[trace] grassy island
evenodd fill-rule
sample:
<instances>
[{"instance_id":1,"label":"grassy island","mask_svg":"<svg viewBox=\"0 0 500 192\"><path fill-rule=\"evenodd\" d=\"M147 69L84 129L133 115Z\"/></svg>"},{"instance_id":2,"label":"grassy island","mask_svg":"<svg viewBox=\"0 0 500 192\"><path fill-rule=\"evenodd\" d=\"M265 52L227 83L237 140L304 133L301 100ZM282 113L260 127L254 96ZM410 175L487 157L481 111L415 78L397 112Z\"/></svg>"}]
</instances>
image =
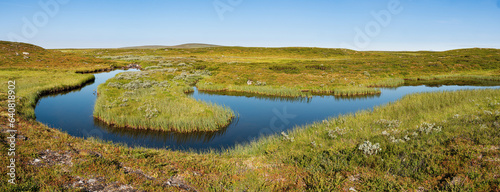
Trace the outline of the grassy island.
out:
<instances>
[{"instance_id":1,"label":"grassy island","mask_svg":"<svg viewBox=\"0 0 500 192\"><path fill-rule=\"evenodd\" d=\"M166 68L167 69L152 70L141 72L127 72L119 74L98 87L98 98L95 105L94 116L103 121L117 126L140 129L147 129L182 132L205 131L216 131L229 124L235 113L228 108L209 103L198 101L184 94L193 90L186 81L195 81L199 78L210 75L210 73L205 71L196 71L192 74L186 72L180 73L176 73L176 69L172 68Z\"/></svg>"}]
</instances>

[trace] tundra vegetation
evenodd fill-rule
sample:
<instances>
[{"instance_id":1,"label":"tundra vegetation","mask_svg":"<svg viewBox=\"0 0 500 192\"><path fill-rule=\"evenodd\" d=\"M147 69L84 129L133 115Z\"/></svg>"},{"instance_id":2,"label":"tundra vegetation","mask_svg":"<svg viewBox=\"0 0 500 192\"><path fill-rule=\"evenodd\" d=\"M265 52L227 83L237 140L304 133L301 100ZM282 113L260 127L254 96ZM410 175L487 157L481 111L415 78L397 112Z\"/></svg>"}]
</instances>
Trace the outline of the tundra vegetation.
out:
<instances>
[{"instance_id":1,"label":"tundra vegetation","mask_svg":"<svg viewBox=\"0 0 500 192\"><path fill-rule=\"evenodd\" d=\"M234 113L228 108L209 103L198 101L189 97L184 93L192 91L190 85L204 76L209 76L211 72L205 71L196 71L176 73L177 70L173 68L162 69L161 67L151 67L150 65L149 69L155 69L141 72L129 72L121 73L98 87L99 96L96 102L94 112L94 116L105 122L119 126L132 128L182 132L205 131L215 131L229 124L234 116Z\"/></svg>"},{"instance_id":2,"label":"tundra vegetation","mask_svg":"<svg viewBox=\"0 0 500 192\"><path fill-rule=\"evenodd\" d=\"M86 139L73 137L56 129L48 127L34 120L33 116L23 111L33 111L34 103L41 94L80 86L90 79L91 75L74 73L82 69L94 70L104 63L110 63L104 67L125 66L133 62L150 69L135 73L123 73L98 87L103 106L113 104L105 97L117 97L112 109L125 103L131 107L130 111L139 109L134 94L144 94L141 98L150 99L150 112L161 111L158 102L170 102L155 100L156 95L165 94L209 110L217 107L192 100L182 93L190 90L188 85L248 86L248 80L266 82L265 86L291 88L298 90L318 90L323 86L335 90L335 86L346 88L395 85L428 77L432 81L452 78L475 81L498 80L499 51L491 49L472 49L441 52L358 52L347 50L304 48L222 48L151 50L45 50L51 53L39 58L48 61L57 56L46 68L33 61L28 62L22 57L13 63L1 62L0 80L4 82L12 78L17 81L18 104L24 109L17 114L16 177L17 185L0 184L1 191L94 191L103 190L156 191L295 191L400 191L404 190L423 191L494 191L500 189L500 90L472 90L415 94L406 96L399 101L369 110L327 119L249 143L221 151L185 152L162 149L133 148L92 138ZM96 55L107 56L126 55L167 57L172 61L110 60L95 57ZM11 52L34 48L30 45L2 42L2 50L11 49L0 54L0 60L13 60ZM7 122L7 92L5 87L1 89L0 122ZM6 155L9 149L7 127L2 123L0 152ZM311 70L331 69L322 66L307 68L300 63L313 61L328 64L334 71L316 72ZM287 65L293 62L298 72L269 70L272 65ZM80 62L59 66L66 57L97 61L88 65ZM7 174L10 156L2 155L0 161L0 172ZM11 177L2 173L0 179L6 181ZM333 60L333 53L346 53ZM239 70L256 74L247 77ZM385 67L387 71L381 72L373 69ZM442 65L427 65L439 61ZM124 96L133 89L136 93ZM31 50L31 59L37 53Z\"/></svg>"},{"instance_id":3,"label":"tundra vegetation","mask_svg":"<svg viewBox=\"0 0 500 192\"><path fill-rule=\"evenodd\" d=\"M165 63L180 62L185 65L171 67L211 71L213 76L201 79L196 85L202 91L224 91L243 92L284 97L308 97L312 94L361 95L380 94L379 87L396 87L407 84L415 84L421 81L446 82L456 82L464 84L477 84L500 81L498 65L500 61L500 51L496 49L463 49L440 52L364 52L345 49L301 48L260 48L238 47L210 47L206 48L182 49L114 49L92 50L64 50L79 55L97 58L106 58L121 63L136 63L146 68L151 66L156 67Z\"/></svg>"}]
</instances>

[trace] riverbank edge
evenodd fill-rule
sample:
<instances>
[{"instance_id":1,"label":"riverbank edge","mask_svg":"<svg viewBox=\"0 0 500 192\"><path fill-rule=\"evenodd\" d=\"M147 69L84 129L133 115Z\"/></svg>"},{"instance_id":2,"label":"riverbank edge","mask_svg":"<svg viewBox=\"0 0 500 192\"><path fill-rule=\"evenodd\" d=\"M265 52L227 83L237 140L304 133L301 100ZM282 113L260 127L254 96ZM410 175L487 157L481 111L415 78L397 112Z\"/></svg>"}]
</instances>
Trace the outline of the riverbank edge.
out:
<instances>
[{"instance_id":1,"label":"riverbank edge","mask_svg":"<svg viewBox=\"0 0 500 192\"><path fill-rule=\"evenodd\" d=\"M397 88L403 86L408 83L431 81L463 80L468 81L482 81L497 82L500 86L500 76L470 75L434 75L432 76L426 76L406 78L392 78L380 80L377 82L373 82L369 85L365 87L339 87L323 88L299 89L284 87L279 88L268 86L265 87L261 86L249 86L227 85L220 84L214 85L196 85L199 91L208 92L220 92L247 93L265 96L286 97L290 97L294 98L299 97L311 98L314 95L320 95L322 94L346 97L344 96L360 96L381 95L381 90L377 88Z\"/></svg>"},{"instance_id":2,"label":"riverbank edge","mask_svg":"<svg viewBox=\"0 0 500 192\"><path fill-rule=\"evenodd\" d=\"M146 126L136 126L126 125L119 124L114 121L110 120L107 120L95 114L93 114L93 118L107 125L112 126L118 128L128 129L141 130L146 130L167 132L186 133L195 133L193 132L200 133L213 133L221 131L223 129L231 124L233 120L237 116L234 116L227 120L226 124L217 127L219 128L215 130L203 130L183 131L177 130L174 128L169 129L171 130L166 130L164 129Z\"/></svg>"},{"instance_id":3,"label":"riverbank edge","mask_svg":"<svg viewBox=\"0 0 500 192\"><path fill-rule=\"evenodd\" d=\"M193 152L179 152L162 149L148 149L123 146L108 142L91 139L83 139L71 136L56 129L44 126L37 122L20 119L21 123L25 125L22 129L32 129L42 125L42 129L22 131L29 139L20 144L34 145L30 142L37 143L43 141L48 144L42 145L38 144L31 148L36 154L38 149L44 153L48 151L70 151L78 169L93 170L92 164L85 164L86 161L97 162L102 166L110 164L111 168L116 164L118 168L114 169L103 168L107 171L112 171L113 174L104 174L102 178L128 185L138 189L160 189L164 187L180 190L180 185L175 186L163 184L168 182L173 183L167 178L180 178L180 182L191 189L202 189L217 181L213 176L208 178L196 176L200 170L214 169L207 165L205 161L213 161L213 157L222 158L218 164L227 160L232 167L238 165L231 162L230 158L236 158L238 163L244 165L250 161L254 165L262 164L262 154L269 155L264 160L265 165L270 163L274 166L258 168L251 168L252 173L259 170L267 175L269 171L287 167L281 163L276 165L272 164L272 155L276 149L271 146L266 146L270 139L287 146L291 142L276 135L260 139L251 144L235 147L219 155L208 152L197 155ZM30 182L24 182L18 186L40 186L44 189L60 189L65 186L71 187L71 182L76 182L85 178L92 179L101 175L101 171L90 172L86 171L74 172L46 171L52 167L44 166L34 169L32 163L23 163L18 169L23 170L22 178L31 177ZM279 180L266 180L268 189L289 189L307 189L305 182L312 176L302 168L289 168L276 171L275 174L279 174L284 178L293 179L287 184L276 185ZM171 161L169 157L178 155L177 161L183 162L182 158L190 158L192 163L194 159L201 159L194 164L200 167L196 169L195 174L180 176L185 168L176 168L175 175L159 171L154 163L137 164L133 162L144 161L143 156L153 154L150 161L164 164ZM292 132L314 132L313 128L326 125L333 120L346 121L339 117L333 117L324 122L305 125L289 133L289 137L297 136ZM422 188L431 190L438 181L428 182L422 185L414 184L408 180L399 180L405 183L405 188L410 189ZM239 176L239 180L229 180L234 185L250 182L262 183L262 181L255 181L253 177L245 177ZM54 184L44 183L45 175L50 175L50 178L70 178L69 182L64 180ZM152 178L155 182L150 185L144 183L142 179L131 179L137 177L134 173L130 174L131 169L140 171L139 178ZM409 99L405 97L395 102L378 107L378 109L390 108L401 104L401 102L405 102ZM345 173L347 178L351 174L356 178L358 173L375 173L361 169ZM366 114L376 118L381 114L370 111L360 111L355 114ZM26 162L33 162L33 157L28 154L23 154L20 158ZM476 98L481 98L482 96L475 94L478 90L461 91L468 92ZM352 184L358 190L364 186L363 182ZM349 180L344 180L337 189L350 184ZM9 189L14 186L3 186L2 188ZM423 93L424 94L446 94L444 93ZM358 117L350 115L353 121ZM294 174L287 173L294 170ZM321 178L321 174L314 177ZM297 182L294 186L290 182ZM422 93L407 96L421 95ZM97 148L102 150L94 152ZM52 138L48 142L47 137ZM367 174L367 178L372 177ZM395 182L390 180L386 182ZM2 111L6 109L2 107Z\"/></svg>"},{"instance_id":4,"label":"riverbank edge","mask_svg":"<svg viewBox=\"0 0 500 192\"><path fill-rule=\"evenodd\" d=\"M233 110L227 107L205 102L190 98L186 98L213 110L217 110L223 115L214 116L213 121L209 123L194 123L196 125L187 129L185 125L189 125L189 122L183 121L174 122L172 121L155 121L155 119L151 119L145 120L145 118L140 119L120 116L119 114L108 112L104 109L105 107L99 104L104 101L102 96L106 96L106 89L102 88L113 78L110 78L100 85L97 86L97 97L93 113L93 118L105 124L119 128L127 129L146 130L150 130L166 132L187 133L191 133L195 132L202 133L209 133L218 132L230 125L233 120L237 115ZM192 93L195 90L191 87L182 87L180 91L184 94ZM195 122L201 122L199 121L192 121ZM199 119L202 117L196 117Z\"/></svg>"},{"instance_id":5,"label":"riverbank edge","mask_svg":"<svg viewBox=\"0 0 500 192\"><path fill-rule=\"evenodd\" d=\"M283 98L312 98L313 95L332 95L340 97L351 97L362 96L381 95L381 90L377 88L395 88L403 86L409 82L415 82L432 80L436 81L457 79L458 80L475 80L497 82L500 86L500 77L494 76L470 75L435 75L433 76L425 76L412 78L400 79L398 78L386 79L385 82L389 82L384 85L361 87L339 88L335 88L332 90L307 90L305 91L287 87L277 88L269 86L255 86L215 85L195 85L199 91L205 92L240 93L245 93L264 96L273 96ZM234 118L234 116L229 119L224 125L218 126L220 128L216 130L205 130L197 128L197 129L183 131L175 128L165 129L149 126L124 124L118 123L112 119L107 119L95 114L95 109L93 117L104 123L121 128L129 129L150 130L185 133L196 132L216 132L230 124ZM285 94L281 94L279 93L282 88ZM253 90L244 90L248 88L255 89ZM392 82L398 82L395 84ZM95 108L98 105L97 102Z\"/></svg>"},{"instance_id":6,"label":"riverbank edge","mask_svg":"<svg viewBox=\"0 0 500 192\"><path fill-rule=\"evenodd\" d=\"M39 100L44 97L49 95L61 93L68 91L70 91L82 88L87 85L94 82L95 81L95 77L92 73L92 75L88 75L88 76L83 78L78 82L77 83L68 85L60 84L57 86L41 90L32 94L27 97L31 99L29 99L21 102L22 109L20 111L21 114L28 118L32 119L36 119L35 112L34 114L35 108Z\"/></svg>"}]
</instances>

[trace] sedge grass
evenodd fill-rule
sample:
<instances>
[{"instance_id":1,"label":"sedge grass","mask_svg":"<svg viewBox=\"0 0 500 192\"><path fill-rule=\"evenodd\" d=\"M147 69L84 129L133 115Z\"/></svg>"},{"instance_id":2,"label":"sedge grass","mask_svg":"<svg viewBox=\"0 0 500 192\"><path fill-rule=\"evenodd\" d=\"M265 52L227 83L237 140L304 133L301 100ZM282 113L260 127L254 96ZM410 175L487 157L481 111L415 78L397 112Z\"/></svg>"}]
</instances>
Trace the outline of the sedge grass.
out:
<instances>
[{"instance_id":1,"label":"sedge grass","mask_svg":"<svg viewBox=\"0 0 500 192\"><path fill-rule=\"evenodd\" d=\"M391 78L387 79L384 79L374 83L369 86L370 87L389 87L387 88L398 87L404 85L405 81L404 79L398 78Z\"/></svg>"},{"instance_id":2,"label":"sedge grass","mask_svg":"<svg viewBox=\"0 0 500 192\"><path fill-rule=\"evenodd\" d=\"M27 117L35 118L34 108L39 98L44 95L51 93L55 93L80 87L89 82L93 81L96 78L91 74L77 74L73 72L63 72L47 70L4 70L0 72L0 81L5 82L9 80L15 80L16 84L16 96L18 99L20 108L18 108L19 113Z\"/></svg>"},{"instance_id":3,"label":"sedge grass","mask_svg":"<svg viewBox=\"0 0 500 192\"><path fill-rule=\"evenodd\" d=\"M472 90L415 94L406 96L399 101L375 108L369 111L362 111L324 120L310 125L299 127L290 132L259 139L248 145L235 147L231 154L250 154L254 156L265 155L274 160L305 170L306 177L304 180L309 190L332 191L342 190L348 183L357 190L391 190L398 185L400 189L455 190L473 190L488 191L499 187L493 173L499 171L500 163L490 159L498 157L498 151L492 152L500 143L499 124L497 120L500 115L500 90ZM462 180L468 177L471 182L451 184L452 180ZM484 167L478 168L473 162L484 162ZM487 151L491 151L489 158L480 155ZM438 180L444 175L452 175L448 179ZM353 179L365 181L357 183L350 183ZM369 150L363 143L371 143ZM377 151L371 154L365 151ZM380 177L386 178L380 181Z\"/></svg>"},{"instance_id":4,"label":"sedge grass","mask_svg":"<svg viewBox=\"0 0 500 192\"><path fill-rule=\"evenodd\" d=\"M498 188L497 175L500 165L496 160L499 156L498 149L500 138L497 120L500 114L500 90L470 90L465 91L428 93L409 95L398 101L366 111L336 117L301 127L284 134L293 139L287 140L279 134L262 138L246 145L240 145L222 152L216 151L209 151L201 153L175 151L164 149L133 148L94 139L84 139L72 137L55 129L49 128L34 121L19 120L19 131L30 139L21 142L17 159L22 162L32 162L40 153L48 150L71 155L72 166L61 164L41 166L34 169L30 163L20 163L16 168L19 172L19 185L4 185L0 187L3 191L37 190L46 191L69 190L64 186L70 186L78 178L92 179L101 178L121 184L127 184L139 190L152 191L168 190L173 191L181 189L164 183L174 177L195 189L216 190L224 189L258 191L278 191L294 189L301 191L339 191L350 188L362 191L397 190L493 191ZM377 154L368 155L357 148L366 141L381 147ZM418 130L424 123L435 124L442 127L441 131L427 134ZM0 170L6 172L9 161L0 161ZM390 137L401 139L405 142L393 142ZM1 150L7 151L9 146L1 145ZM0 178L7 180L9 176L4 174ZM329 135L334 129L335 139ZM141 174L152 176L153 180L147 178ZM0 107L1 111L5 111L5 107ZM415 131L419 136L412 136ZM408 135L410 140L403 139ZM385 136L384 131L391 135Z\"/></svg>"},{"instance_id":5,"label":"sedge grass","mask_svg":"<svg viewBox=\"0 0 500 192\"><path fill-rule=\"evenodd\" d=\"M224 152L208 152L199 154L192 152L183 152L161 149L132 148L93 139L88 140L73 137L35 122L19 118L19 131L29 139L19 140L16 159L19 163L16 168L19 185L0 185L2 191L55 191L78 190L70 187L77 178L102 178L111 183L132 185L137 190L152 191L174 191L182 189L168 184L173 178L196 189L211 191L231 190L236 191L345 191L351 189L363 191L495 191L499 188L498 175L500 168L498 147L500 143L499 122L500 112L500 90L472 90L465 91L417 94L406 96L398 101L366 111L349 114L300 127L285 134L292 141L279 134L259 139L248 145L240 145ZM346 63L336 61L331 69L338 69L334 75L347 73L346 77L336 77L333 83L342 84L344 78L357 81L354 69L363 68L370 73L371 77L362 81L368 85L392 74L397 78L407 78L457 71L461 72L484 69L484 76L491 75L491 70L498 71L498 50L469 49L443 52L365 52L345 51ZM187 57L192 56L202 58L204 54L211 55L218 61L234 60L231 56L243 56L239 60L253 62L256 56L270 58L262 54L269 50L276 57L291 57L310 58L324 56L324 49L300 48L287 49L243 48L219 48L217 49L175 50L167 52L174 57ZM23 79L25 84L32 84L31 79L44 79L34 83L34 88L21 88L27 92L20 95L29 95L58 86L66 79L84 79L89 76L75 76L71 74L51 76L52 70L26 79L22 73L12 74L1 70L2 79ZM233 73L246 73L251 69L269 76L268 85L291 84L325 84L332 80L331 76L311 73L311 75L296 81L272 82L274 73L268 73L252 64ZM34 167L30 162L49 149L53 151L71 152L72 166L61 164ZM358 147L367 141L380 146L381 151L373 155L367 155ZM138 96L154 98L146 92L178 97L168 91L144 89ZM441 132L418 132L423 125L442 126ZM235 66L223 67L216 63L207 63L207 67L220 67L217 72L225 71L234 72ZM6 173L9 162L6 155L5 161L0 161L0 172ZM231 81L235 76L216 76L228 84L237 84ZM397 126L386 126L379 122L399 122ZM301 75L281 73L279 77L295 77ZM90 50L87 54L94 55L105 50ZM122 97L107 88L112 97ZM0 150L8 151L8 145L0 145ZM7 181L10 177L3 173L0 179ZM152 181L138 173L154 176ZM1 105L2 114L6 114L6 105ZM406 72L409 67L421 66L412 71ZM6 115L0 115L1 121L7 122ZM325 56L340 55L332 51ZM123 50L108 50L120 54ZM9 136L2 132L3 139ZM76 53L89 50L75 50ZM221 58L221 52L227 57ZM325 81L316 82L317 78Z\"/></svg>"},{"instance_id":6,"label":"sedge grass","mask_svg":"<svg viewBox=\"0 0 500 192\"><path fill-rule=\"evenodd\" d=\"M171 76L167 77L161 72L148 72L148 76L128 75L129 76L134 76L135 80L120 78L129 74L136 74L136 72L120 74L116 77L109 80L98 87L99 96L94 109L94 116L104 122L118 126L139 129L149 129L165 131L187 132L202 131L216 131L223 127L227 126L235 115L231 109L211 103L196 100L184 94L194 90L181 80L174 81ZM159 78L166 78L162 83L158 83L145 79L157 79Z\"/></svg>"},{"instance_id":7,"label":"sedge grass","mask_svg":"<svg viewBox=\"0 0 500 192\"><path fill-rule=\"evenodd\" d=\"M268 86L255 86L233 85L226 86L222 85L214 85L198 84L197 87L200 91L215 92L237 92L257 94L270 96L287 97L312 97L311 94L302 91L294 88L278 87L279 88Z\"/></svg>"},{"instance_id":8,"label":"sedge grass","mask_svg":"<svg viewBox=\"0 0 500 192\"><path fill-rule=\"evenodd\" d=\"M373 88L359 87L350 87L346 86L348 87L337 88L331 91L314 91L313 89L313 92L318 93L323 93L332 94L336 96L361 96L374 95L381 94L381 93L380 89Z\"/></svg>"}]
</instances>

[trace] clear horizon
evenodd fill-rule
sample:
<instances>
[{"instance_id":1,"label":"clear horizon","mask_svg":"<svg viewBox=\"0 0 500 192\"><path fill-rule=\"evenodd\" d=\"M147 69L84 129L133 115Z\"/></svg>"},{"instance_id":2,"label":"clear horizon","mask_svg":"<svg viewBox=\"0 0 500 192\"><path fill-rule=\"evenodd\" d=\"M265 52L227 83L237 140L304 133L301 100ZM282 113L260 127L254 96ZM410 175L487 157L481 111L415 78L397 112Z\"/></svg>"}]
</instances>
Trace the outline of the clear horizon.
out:
<instances>
[{"instance_id":1,"label":"clear horizon","mask_svg":"<svg viewBox=\"0 0 500 192\"><path fill-rule=\"evenodd\" d=\"M202 43L229 46L260 47L305 47L344 48L358 50L395 51L416 51L420 50L437 51L466 48L500 48L500 0L480 0L476 1L456 0L433 1L427 0L387 0L374 2L366 0L358 1L337 0L333 1L322 0L256 1L234 0L187 1L157 0L138 2L129 0L104 2L93 0L86 1L68 0L32 0L26 1L4 0L0 5L1 18L0 40L25 42L51 49L78 48L114 48L151 45L164 45L169 46L190 43Z\"/></svg>"}]
</instances>

